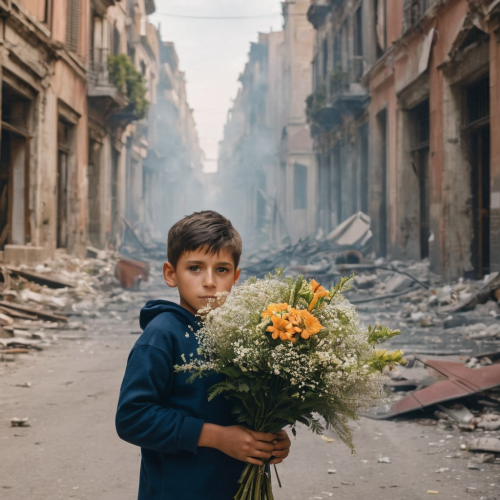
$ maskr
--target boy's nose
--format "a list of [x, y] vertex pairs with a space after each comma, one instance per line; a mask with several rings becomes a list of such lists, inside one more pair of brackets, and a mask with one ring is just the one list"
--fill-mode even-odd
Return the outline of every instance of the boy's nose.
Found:
[[204, 285], [204, 286], [208, 287], [212, 287], [215, 286], [215, 281], [213, 273], [209, 272], [207, 272], [205, 276]]

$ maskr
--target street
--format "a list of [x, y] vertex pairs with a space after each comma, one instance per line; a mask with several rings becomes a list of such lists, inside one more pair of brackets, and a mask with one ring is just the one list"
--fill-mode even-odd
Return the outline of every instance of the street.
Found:
[[[0, 465], [0, 497], [4, 500], [52, 500], [61, 499], [124, 500], [136, 498], [140, 459], [139, 449], [119, 440], [114, 429], [114, 416], [120, 382], [128, 353], [139, 333], [138, 315], [141, 304], [150, 297], [175, 297], [156, 274], [156, 281], [141, 291], [132, 293], [133, 300], [82, 318], [89, 328], [85, 331], [58, 331], [58, 340], [44, 351], [18, 356], [16, 362], [0, 362], [0, 440], [3, 460]], [[400, 499], [417, 500], [430, 497], [449, 499], [494, 499], [500, 488], [499, 464], [488, 463], [479, 465], [478, 470], [468, 469], [472, 454], [460, 449], [467, 436], [457, 429], [444, 429], [429, 420], [376, 421], [362, 418], [353, 424], [356, 450], [355, 455], [330, 432], [325, 435], [334, 442], [329, 442], [300, 426], [289, 457], [278, 469], [283, 487], [279, 488], [274, 479], [276, 500], [300, 500], [338, 498], [346, 500], [368, 498], [375, 500]], [[10, 427], [9, 420], [14, 417], [29, 417], [30, 427]]]

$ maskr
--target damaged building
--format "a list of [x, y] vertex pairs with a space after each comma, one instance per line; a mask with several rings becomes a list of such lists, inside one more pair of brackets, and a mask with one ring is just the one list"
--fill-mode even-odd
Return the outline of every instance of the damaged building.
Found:
[[[307, 21], [308, 0], [282, 2], [284, 23], [282, 31], [259, 34], [258, 42], [251, 44], [248, 61], [240, 77], [241, 87], [229, 112], [223, 139], [220, 144], [217, 185], [225, 186], [223, 203], [219, 203], [221, 211], [229, 213], [236, 226], [242, 229], [242, 235], [248, 247], [271, 244], [278, 245], [284, 242], [296, 241], [310, 232], [316, 210], [315, 188], [317, 183], [316, 164], [304, 106], [304, 101], [311, 91], [311, 65], [314, 43], [314, 31]], [[240, 207], [237, 213], [230, 212], [227, 207]]]
[[319, 171], [318, 195], [319, 201], [318, 226], [327, 231], [356, 211], [363, 211], [371, 216], [374, 235], [373, 250], [379, 255], [400, 259], [430, 258], [431, 269], [449, 279], [462, 276], [479, 278], [500, 268], [499, 188], [497, 124], [498, 80], [498, 20], [500, 5], [497, 1], [435, 0], [315, 0], [309, 6], [308, 19], [317, 31], [313, 66], [313, 92], [308, 99], [307, 108]]
[[[51, 256], [57, 248], [78, 255], [84, 255], [87, 247], [119, 249], [128, 227], [143, 239], [165, 236], [154, 229], [158, 211], [164, 208], [161, 202], [172, 181], [166, 173], [178, 169], [200, 172], [202, 156], [192, 115], [186, 100], [184, 79], [178, 75], [178, 63], [165, 57], [165, 43], [161, 41], [158, 29], [147, 20], [155, 10], [155, 0], [0, 0], [1, 42], [1, 90], [0, 249], [5, 251], [5, 258], [26, 248], [35, 262]], [[176, 114], [169, 116], [160, 110], [172, 73], [177, 80]], [[172, 152], [164, 147], [168, 135], [182, 138], [186, 159], [174, 167], [170, 166]]]

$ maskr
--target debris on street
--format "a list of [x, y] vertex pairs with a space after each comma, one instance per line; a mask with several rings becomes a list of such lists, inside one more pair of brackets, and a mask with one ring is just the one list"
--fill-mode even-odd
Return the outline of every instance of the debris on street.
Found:
[[11, 418], [10, 423], [11, 423], [11, 427], [30, 427], [30, 425], [28, 417], [21, 418], [15, 417], [16, 418]]
[[[147, 282], [151, 274], [149, 262], [120, 254], [88, 247], [87, 252], [88, 257], [83, 259], [68, 255], [63, 251], [57, 251], [53, 258], [42, 263], [33, 264], [31, 268], [21, 263], [15, 267], [2, 265], [0, 276], [0, 308], [0, 360], [13, 361], [20, 354], [27, 354], [35, 350], [40, 351], [66, 336], [56, 333], [57, 331], [84, 330], [88, 328], [84, 321], [78, 321], [78, 318], [97, 317], [100, 310], [107, 308], [111, 304], [127, 303], [133, 299], [126, 290], [139, 290], [142, 282]], [[140, 256], [148, 258], [144, 252]]]

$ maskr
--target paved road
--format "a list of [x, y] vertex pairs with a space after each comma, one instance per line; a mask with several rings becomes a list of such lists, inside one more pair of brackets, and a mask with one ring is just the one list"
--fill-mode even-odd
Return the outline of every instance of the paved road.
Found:
[[[61, 339], [46, 351], [19, 358], [16, 362], [0, 363], [0, 500], [49, 500], [64, 499], [97, 500], [134, 500], [136, 495], [140, 457], [138, 449], [119, 440], [115, 433], [113, 421], [118, 390], [128, 353], [136, 338], [138, 304], [118, 306], [115, 315], [89, 320], [90, 330], [82, 333], [72, 331], [73, 340]], [[445, 499], [493, 499], [500, 490], [500, 465], [482, 464], [482, 470], [468, 470], [469, 457], [446, 458], [457, 454], [463, 438], [460, 433], [409, 422], [379, 422], [362, 419], [356, 424], [354, 432], [357, 454], [351, 455], [349, 450], [336, 439], [331, 444], [301, 428], [293, 444], [291, 456], [279, 468], [283, 489], [275, 488], [276, 500], [304, 500], [336, 498], [344, 500], [365, 499], [375, 500], [440, 498]], [[10, 417], [30, 417], [30, 428], [13, 428], [9, 426]], [[378, 457], [388, 457], [392, 463], [378, 463]], [[31, 388], [19, 387], [26, 382], [32, 382]]]

